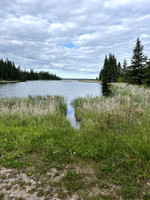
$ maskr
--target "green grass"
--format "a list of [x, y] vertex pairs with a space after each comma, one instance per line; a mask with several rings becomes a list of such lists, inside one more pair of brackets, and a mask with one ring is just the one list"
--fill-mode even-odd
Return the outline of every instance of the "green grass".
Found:
[[[57, 97], [54, 99], [50, 97], [44, 98], [40, 97], [34, 98], [29, 97], [21, 102], [21, 105], [27, 105], [27, 106], [25, 111], [21, 106], [19, 111], [18, 106], [19, 108], [18, 104], [23, 100], [17, 99], [15, 102], [15, 99], [9, 100], [1, 99], [1, 108], [4, 108], [4, 106], [9, 109], [8, 112], [1, 112], [0, 127], [0, 138], [1, 136], [0, 145], [0, 150], [1, 162], [4, 166], [11, 167], [19, 167], [28, 166], [28, 164], [33, 162], [35, 156], [42, 155], [41, 161], [48, 162], [53, 158], [53, 162], [59, 160], [59, 157], [64, 156], [65, 151], [63, 146], [66, 146], [60, 138], [66, 138], [71, 131], [72, 133], [72, 128], [69, 123], [66, 119], [65, 115], [66, 109], [66, 104], [62, 102], [62, 98]], [[52, 101], [52, 112], [48, 112], [48, 108], [45, 105]], [[41, 112], [39, 105], [42, 99], [41, 107], [44, 106]], [[56, 105], [53, 105], [53, 100], [56, 100]], [[31, 108], [32, 112], [33, 113], [29, 113]], [[17, 109], [16, 106], [16, 101], [17, 102]]]
[[[55, 187], [60, 188], [58, 192], [60, 197], [65, 199], [67, 195], [77, 194], [84, 199], [117, 199], [121, 197], [124, 199], [149, 199], [150, 188], [147, 185], [150, 181], [150, 90], [133, 86], [121, 84], [114, 84], [110, 87], [116, 95], [111, 97], [81, 98], [76, 99], [74, 103], [77, 119], [81, 120], [81, 130], [75, 130], [66, 119], [66, 105], [64, 101], [61, 97], [30, 97], [23, 99], [1, 99], [0, 102], [0, 162], [3, 167], [14, 168], [25, 171], [29, 177], [39, 177], [39, 174], [44, 175], [52, 168], [56, 168], [60, 173], [57, 172], [56, 177], [64, 171], [64, 176], [55, 183], [50, 183]], [[38, 189], [38, 196], [46, 195], [43, 189]], [[98, 191], [94, 196], [89, 194], [94, 190]], [[64, 192], [66, 189], [68, 193]]]

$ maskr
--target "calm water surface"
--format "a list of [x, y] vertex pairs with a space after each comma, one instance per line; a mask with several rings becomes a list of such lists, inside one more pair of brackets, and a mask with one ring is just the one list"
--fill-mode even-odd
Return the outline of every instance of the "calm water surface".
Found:
[[101, 84], [97, 83], [93, 83], [74, 81], [65, 81], [61, 80], [63, 81], [31, 81], [9, 84], [0, 84], [0, 98], [3, 97], [3, 98], [8, 97], [6, 98], [19, 97], [26, 97], [29, 95], [34, 96], [39, 95], [43, 96], [48, 95], [52, 95], [64, 96], [66, 100], [68, 108], [67, 115], [67, 117], [70, 121], [73, 127], [78, 128], [80, 127], [80, 123], [76, 121], [74, 109], [71, 104], [72, 100], [73, 100], [78, 97], [84, 97], [88, 95], [90, 95], [94, 97], [97, 96], [102, 96], [102, 88]]

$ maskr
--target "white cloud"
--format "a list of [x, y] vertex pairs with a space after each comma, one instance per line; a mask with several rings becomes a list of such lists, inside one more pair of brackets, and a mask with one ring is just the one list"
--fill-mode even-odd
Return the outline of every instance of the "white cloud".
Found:
[[130, 58], [138, 36], [141, 38], [145, 48], [145, 53], [149, 56], [150, 20], [150, 16], [149, 12], [150, 8], [149, 0], [83, 0], [79, 1], [73, 0], [56, 1], [50, 0], [45, 1], [35, 0], [31, 1], [27, 0], [6, 0], [8, 1], [0, 0], [0, 21], [1, 25], [0, 32], [0, 57], [12, 59], [18, 65], [27, 69], [33, 68], [36, 70], [42, 69], [49, 70], [61, 76], [67, 77], [84, 77], [95, 78], [99, 73], [100, 69], [103, 65], [104, 56], [111, 52], [117, 56], [118, 60], [122, 62], [125, 57], [130, 65]]

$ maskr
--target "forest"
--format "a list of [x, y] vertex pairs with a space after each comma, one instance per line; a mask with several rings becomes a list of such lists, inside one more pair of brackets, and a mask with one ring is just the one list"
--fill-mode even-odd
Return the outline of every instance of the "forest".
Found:
[[10, 61], [7, 59], [4, 61], [2, 58], [0, 61], [0, 80], [15, 81], [13, 80], [18, 81], [35, 80], [61, 80], [61, 78], [55, 75], [48, 72], [42, 71], [38, 72], [34, 72], [34, 71], [32, 68], [30, 71], [22, 70], [21, 71], [20, 66], [18, 67], [15, 66], [14, 62]]
[[105, 56], [103, 68], [101, 70], [99, 76], [99, 78], [102, 82], [104, 84], [115, 82], [124, 82], [134, 84], [141, 84], [150, 85], [150, 59], [146, 56], [145, 56], [143, 52], [144, 47], [145, 46], [141, 45], [141, 42], [139, 38], [137, 38], [136, 45], [134, 49], [133, 50], [133, 54], [131, 60], [131, 64], [129, 67], [127, 64], [126, 58], [124, 61], [122, 65], [122, 67], [120, 62], [117, 63], [117, 60], [115, 56], [110, 53], [109, 56]]

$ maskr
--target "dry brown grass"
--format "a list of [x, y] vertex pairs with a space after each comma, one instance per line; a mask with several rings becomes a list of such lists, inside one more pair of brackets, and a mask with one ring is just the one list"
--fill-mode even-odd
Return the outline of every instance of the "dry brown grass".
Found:
[[21, 98], [5, 99], [1, 99], [0, 104], [0, 114], [4, 114], [2, 113], [9, 114], [19, 114], [32, 115], [39, 116], [37, 115], [50, 114], [48, 113], [53, 114], [57, 113], [59, 105], [57, 99], [54, 97], [45, 97], [47, 98], [42, 97], [38, 97], [32, 98], [33, 97], [28, 97], [26, 98]]
[[112, 88], [116, 94], [116, 96], [108, 98], [103, 97], [99, 98], [91, 99], [90, 97], [85, 99], [87, 100], [83, 102], [83, 110], [95, 112], [97, 113], [107, 111], [105, 112], [114, 111], [119, 111], [121, 106], [122, 107], [125, 106], [129, 108], [130, 107], [135, 107], [140, 111], [142, 110], [150, 107], [150, 89], [142, 87], [141, 88], [137, 86], [131, 85], [129, 85], [125, 83], [114, 83], [113, 85], [112, 83]]

